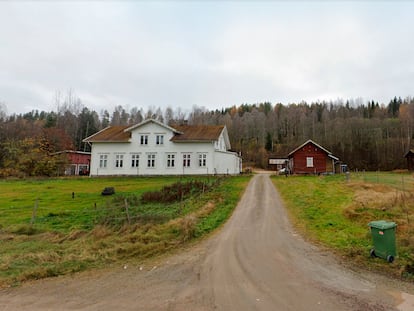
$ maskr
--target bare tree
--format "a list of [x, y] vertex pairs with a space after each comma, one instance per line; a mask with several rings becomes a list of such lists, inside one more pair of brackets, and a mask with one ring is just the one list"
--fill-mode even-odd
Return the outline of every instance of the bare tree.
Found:
[[0, 101], [0, 122], [4, 122], [6, 120], [7, 114], [7, 108], [5, 103]]

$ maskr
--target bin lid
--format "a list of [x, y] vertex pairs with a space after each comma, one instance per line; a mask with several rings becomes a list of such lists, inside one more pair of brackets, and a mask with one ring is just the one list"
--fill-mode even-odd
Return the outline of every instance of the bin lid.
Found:
[[372, 221], [368, 224], [371, 228], [372, 227], [383, 230], [388, 229], [394, 228], [398, 225], [394, 222], [390, 222], [382, 220], [378, 220], [380, 221]]

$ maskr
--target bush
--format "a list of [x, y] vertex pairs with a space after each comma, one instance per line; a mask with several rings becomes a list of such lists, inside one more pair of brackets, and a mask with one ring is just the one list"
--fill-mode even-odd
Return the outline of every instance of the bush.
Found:
[[173, 184], [169, 186], [165, 186], [159, 191], [153, 191], [144, 193], [141, 198], [141, 202], [144, 203], [158, 202], [159, 203], [171, 203], [178, 202], [183, 199], [190, 195], [194, 195], [198, 193], [203, 193], [211, 188], [207, 183], [200, 181], [190, 181], [185, 183], [179, 182]]

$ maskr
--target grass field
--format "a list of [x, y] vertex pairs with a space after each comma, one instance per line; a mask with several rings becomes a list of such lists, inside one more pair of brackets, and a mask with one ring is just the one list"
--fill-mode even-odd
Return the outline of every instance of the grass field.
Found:
[[[203, 236], [221, 225], [231, 214], [249, 180], [249, 176], [223, 178], [191, 177], [89, 178], [0, 181], [0, 286], [17, 285], [26, 280], [60, 275], [108, 265], [118, 262], [132, 260], [138, 261], [173, 250], [189, 241]], [[157, 191], [163, 187], [180, 181], [184, 183], [192, 180], [202, 181], [206, 186], [206, 191], [190, 193], [180, 200], [168, 203], [142, 203], [140, 198], [144, 192]], [[115, 187], [116, 194], [110, 197], [100, 196], [103, 187]]]
[[[138, 195], [151, 190], [160, 188], [164, 185], [173, 183], [180, 180], [188, 180], [188, 178], [171, 177], [159, 178], [132, 178], [124, 177], [122, 178], [77, 178], [47, 179], [15, 181], [0, 181], [0, 226], [7, 228], [16, 225], [29, 224], [33, 215], [33, 211], [37, 201], [36, 217], [35, 221], [37, 229], [52, 230], [66, 232], [76, 229], [89, 229], [93, 226], [92, 211], [95, 207], [101, 209], [111, 203], [112, 197], [101, 196], [102, 189], [109, 186], [114, 187], [117, 195], [127, 196], [131, 194]], [[74, 192], [74, 198], [71, 197]]]
[[[305, 237], [332, 249], [340, 255], [346, 257], [349, 262], [394, 275], [400, 277], [412, 278], [414, 262], [414, 198], [412, 194], [414, 189], [414, 177], [409, 174], [372, 172], [374, 173], [351, 173], [348, 181], [344, 175], [324, 176], [293, 176], [289, 178], [278, 176], [273, 177], [273, 181], [279, 190], [286, 204], [292, 220]], [[372, 247], [371, 236], [368, 223], [374, 220], [382, 220], [393, 221], [397, 223], [396, 234], [398, 257], [392, 265], [379, 258], [370, 258], [369, 252]]]

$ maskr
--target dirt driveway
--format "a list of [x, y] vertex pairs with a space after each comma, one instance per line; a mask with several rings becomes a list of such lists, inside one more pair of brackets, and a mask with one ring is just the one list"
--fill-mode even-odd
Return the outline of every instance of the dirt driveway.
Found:
[[257, 174], [250, 182], [243, 197], [231, 218], [221, 230], [212, 237], [175, 255], [144, 265], [127, 265], [96, 272], [91, 272], [35, 282], [17, 288], [0, 291], [0, 311], [13, 310], [235, 310], [278, 310], [282, 311], [345, 310], [359, 311], [376, 310], [414, 310], [413, 286], [403, 285], [372, 274], [352, 271], [339, 265], [330, 254], [307, 243], [292, 229], [278, 195], [267, 174]]

